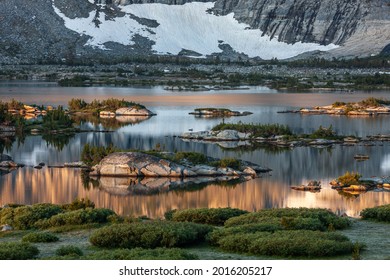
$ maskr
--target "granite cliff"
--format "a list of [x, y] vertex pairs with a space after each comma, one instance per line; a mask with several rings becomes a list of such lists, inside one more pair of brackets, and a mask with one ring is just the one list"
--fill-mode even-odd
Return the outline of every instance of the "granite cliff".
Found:
[[275, 57], [282, 59], [293, 57], [306, 53], [317, 54], [327, 57], [341, 57], [368, 56], [381, 53], [388, 53], [390, 38], [390, 0], [258, 0], [217, 0], [213, 2], [205, 0], [43, 0], [34, 1], [13, 0], [0, 0], [0, 63], [43, 62], [67, 61], [76, 59], [119, 58], [137, 55], [163, 54], [207, 57], [221, 54], [230, 55], [238, 54], [244, 56], [268, 59]]

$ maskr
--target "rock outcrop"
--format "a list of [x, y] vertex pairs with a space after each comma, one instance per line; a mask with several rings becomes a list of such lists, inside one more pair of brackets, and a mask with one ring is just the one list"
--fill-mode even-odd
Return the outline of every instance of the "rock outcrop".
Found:
[[242, 166], [239, 171], [228, 167], [215, 167], [204, 164], [199, 164], [193, 165], [188, 163], [185, 165], [179, 164], [156, 156], [138, 152], [117, 152], [107, 156], [98, 164], [93, 167], [90, 176], [95, 177], [95, 176], [122, 177], [133, 177], [137, 178], [150, 177], [180, 178], [203, 177], [229, 177], [252, 176], [256, 176], [256, 173], [272, 171], [269, 169], [260, 167], [260, 166], [246, 162], [243, 162]]
[[126, 107], [124, 108], [120, 108], [114, 113], [118, 116], [150, 116], [157, 115], [145, 108], [131, 107]]

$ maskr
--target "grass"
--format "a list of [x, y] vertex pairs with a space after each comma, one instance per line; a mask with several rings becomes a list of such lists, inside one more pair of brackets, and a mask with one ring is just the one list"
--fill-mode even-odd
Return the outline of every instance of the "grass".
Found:
[[99, 251], [91, 254], [85, 257], [85, 259], [98, 260], [197, 260], [198, 258], [196, 254], [187, 251], [182, 249], [174, 248], [164, 248], [148, 249], [137, 248], [133, 249], [125, 249], [105, 250]]

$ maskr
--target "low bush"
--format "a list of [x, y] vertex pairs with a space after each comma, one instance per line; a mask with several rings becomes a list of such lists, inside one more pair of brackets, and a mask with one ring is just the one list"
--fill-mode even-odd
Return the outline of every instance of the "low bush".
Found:
[[241, 165], [241, 161], [237, 159], [233, 158], [225, 158], [218, 161], [217, 162], [218, 167], [226, 168], [229, 167], [235, 169], [240, 169]]
[[367, 219], [379, 221], [384, 222], [390, 222], [390, 204], [386, 205], [371, 208], [367, 208], [362, 211], [360, 215], [361, 215], [363, 219]]
[[179, 247], [199, 242], [204, 240], [206, 235], [213, 229], [210, 226], [191, 223], [171, 222], [140, 222], [142, 223], [120, 224], [115, 224], [95, 231], [90, 238], [90, 242], [97, 247], [110, 248], [125, 248], [130, 249], [139, 247], [142, 248], [171, 247]]
[[33, 245], [29, 243], [24, 243], [10, 242], [8, 243], [0, 243], [0, 260], [27, 260], [35, 258], [39, 253], [39, 251], [36, 246]]
[[92, 146], [88, 143], [84, 145], [81, 155], [81, 161], [88, 166], [92, 166], [98, 164], [103, 158], [112, 153], [119, 151], [119, 150], [111, 145], [107, 146], [109, 147], [104, 147]]
[[100, 208], [98, 209], [87, 208], [85, 209], [81, 209], [73, 211], [61, 213], [50, 218], [39, 221], [34, 226], [41, 228], [46, 228], [62, 226], [77, 225], [89, 224], [100, 223], [107, 223], [110, 216], [115, 215], [115, 212], [109, 209]]
[[94, 260], [195, 260], [199, 258], [197, 256], [184, 250], [176, 248], [165, 248], [147, 249], [137, 248], [135, 249], [125, 249], [107, 250], [103, 250], [89, 255], [84, 258]]
[[172, 212], [167, 212], [170, 214], [165, 215], [165, 217], [177, 222], [189, 222], [219, 226], [223, 225], [225, 221], [233, 217], [239, 216], [248, 213], [248, 211], [238, 209], [230, 208], [200, 208], [198, 209], [192, 209], [180, 210]]
[[56, 250], [56, 255], [59, 256], [83, 256], [83, 254], [82, 250], [78, 247], [70, 245], [66, 245], [62, 246]]
[[33, 228], [36, 222], [42, 219], [47, 219], [64, 211], [60, 206], [51, 204], [37, 204], [30, 206], [24, 206], [13, 208], [3, 208], [0, 212], [0, 224], [7, 224], [11, 225], [14, 229], [23, 230], [29, 229]]
[[349, 186], [355, 184], [359, 184], [359, 181], [362, 176], [357, 172], [346, 172], [345, 174], [337, 178], [337, 181], [340, 183], [344, 186]]
[[245, 124], [240, 122], [236, 124], [226, 123], [221, 123], [212, 128], [213, 131], [228, 130], [234, 130], [245, 133], [251, 133], [253, 137], [270, 137], [276, 135], [293, 135], [289, 127], [284, 125], [276, 124]]
[[236, 234], [222, 236], [218, 239], [213, 241], [223, 250], [228, 252], [243, 253], [247, 253], [257, 255], [261, 255], [287, 257], [306, 257], [310, 258], [317, 257], [324, 257], [348, 254], [352, 253], [354, 245], [349, 239], [341, 234], [332, 232], [307, 231], [303, 230], [295, 231], [277, 231], [273, 233], [267, 232], [248, 233]]
[[51, 233], [43, 232], [33, 232], [23, 236], [22, 240], [23, 242], [40, 243], [46, 243], [55, 242], [59, 240], [59, 238], [55, 235]]
[[[248, 224], [261, 223], [269, 223], [269, 218], [279, 218], [280, 224], [285, 229], [295, 229], [326, 230], [330, 226], [336, 229], [344, 229], [350, 226], [352, 222], [347, 218], [339, 217], [330, 211], [325, 209], [295, 208], [282, 208], [280, 209], [264, 209], [257, 212], [250, 213], [229, 219], [225, 222], [225, 226], [229, 227]], [[275, 223], [274, 219], [271, 223]]]
[[190, 163], [195, 164], [204, 164], [208, 162], [207, 156], [206, 156], [203, 154], [195, 152], [177, 152], [174, 156], [172, 160], [176, 162], [180, 162], [184, 160], [188, 160]]
[[69, 204], [64, 204], [63, 203], [62, 208], [67, 211], [72, 211], [82, 209], [91, 208], [95, 208], [95, 203], [88, 199], [89, 198], [84, 199], [86, 198], [79, 199], [77, 198], [74, 200]]
[[329, 128], [326, 128], [321, 126], [315, 131], [311, 134], [309, 136], [310, 138], [315, 139], [321, 138], [328, 139], [333, 139], [337, 138], [337, 136], [335, 132], [332, 127], [332, 125], [330, 125]]

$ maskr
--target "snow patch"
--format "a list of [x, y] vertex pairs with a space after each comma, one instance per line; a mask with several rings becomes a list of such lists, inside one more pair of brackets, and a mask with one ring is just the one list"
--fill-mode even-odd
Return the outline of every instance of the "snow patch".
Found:
[[[114, 42], [126, 45], [134, 45], [133, 36], [137, 34], [156, 42], [152, 47], [156, 54], [177, 54], [183, 49], [191, 50], [204, 56], [223, 51], [219, 48], [220, 41], [230, 45], [235, 51], [246, 54], [250, 57], [260, 57], [264, 59], [270, 59], [274, 58], [285, 59], [310, 51], [327, 51], [339, 47], [333, 44], [325, 46], [313, 43], [301, 43], [289, 44], [280, 42], [275, 38], [271, 40], [269, 36], [262, 36], [262, 32], [257, 29], [252, 29], [246, 24], [240, 23], [235, 19], [233, 13], [223, 16], [216, 16], [206, 11], [214, 6], [214, 2], [201, 3], [195, 2], [182, 5], [150, 4], [135, 4], [119, 7], [121, 11], [126, 13], [125, 17], [120, 17], [106, 21], [104, 12], [100, 11], [97, 17], [95, 11], [91, 12], [88, 18], [81, 18], [71, 19], [67, 17], [53, 4], [54, 11], [63, 19], [67, 28], [91, 37], [86, 44], [94, 47], [105, 49], [104, 43]], [[145, 26], [130, 17], [131, 13], [138, 17], [157, 21], [160, 25], [154, 28]], [[95, 24], [97, 19], [100, 24]]]

